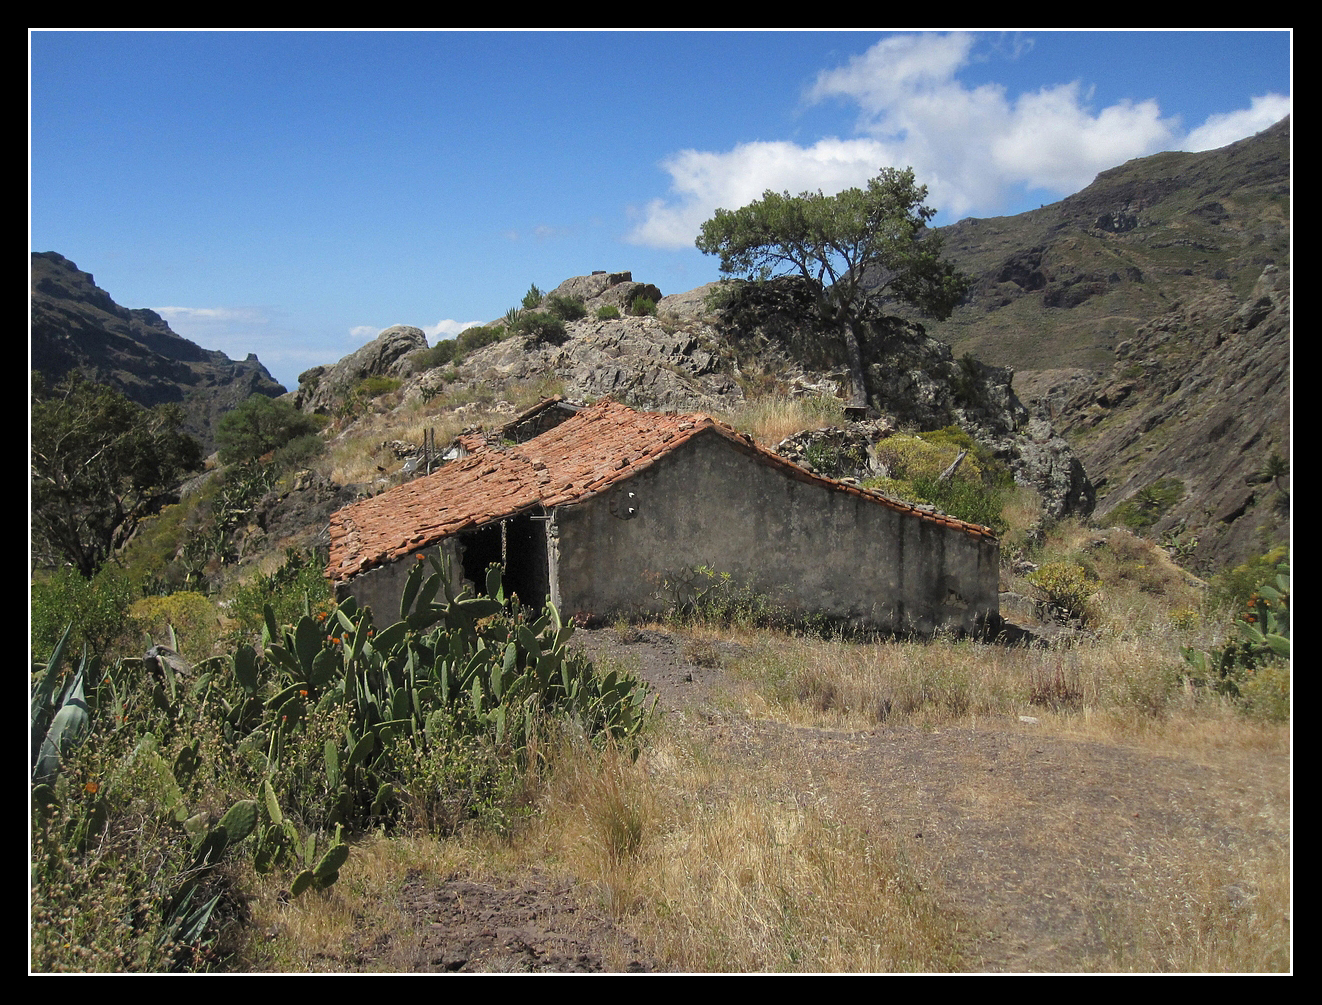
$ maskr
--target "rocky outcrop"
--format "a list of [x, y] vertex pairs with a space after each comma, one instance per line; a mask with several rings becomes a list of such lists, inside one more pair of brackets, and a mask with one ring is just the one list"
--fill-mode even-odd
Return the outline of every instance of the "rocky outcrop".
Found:
[[396, 325], [382, 331], [376, 339], [332, 365], [315, 367], [300, 374], [296, 403], [302, 410], [323, 413], [330, 411], [368, 377], [376, 376], [401, 377], [408, 373], [408, 354], [428, 348], [425, 332], [415, 327]]
[[604, 306], [614, 306], [623, 313], [627, 312], [636, 298], [643, 297], [655, 303], [662, 299], [661, 292], [656, 286], [633, 281], [631, 272], [611, 273], [600, 271], [587, 276], [576, 277], [566, 280], [543, 299], [544, 304], [551, 297], [560, 296], [577, 298], [583, 300], [590, 313]]
[[221, 416], [255, 393], [275, 397], [285, 392], [253, 354], [240, 361], [231, 360], [223, 352], [207, 350], [173, 332], [154, 310], [122, 308], [75, 264], [53, 251], [31, 256], [31, 367], [51, 386], [76, 370], [91, 382], [111, 386], [145, 408], [165, 403], [178, 403], [184, 414], [184, 429], [201, 440], [206, 451], [213, 449], [214, 431]]
[[1091, 380], [1067, 379], [1044, 389], [1037, 407], [1069, 435], [1088, 470], [1106, 473], [1098, 485], [1098, 511], [1104, 520], [1124, 504], [1163, 481], [1182, 498], [1159, 511], [1144, 533], [1168, 541], [1198, 568], [1207, 571], [1244, 560], [1288, 538], [1290, 507], [1288, 478], [1266, 476], [1269, 458], [1290, 456], [1290, 277], [1272, 265], [1262, 272], [1249, 298], [1239, 299], [1228, 287], [1176, 306], [1117, 347], [1112, 368]]
[[[656, 317], [586, 318], [566, 324], [565, 340], [553, 345], [532, 338], [514, 337], [472, 351], [458, 368], [437, 368], [410, 379], [405, 397], [427, 399], [458, 389], [475, 394], [554, 378], [565, 397], [582, 401], [607, 396], [643, 409], [725, 412], [735, 409], [748, 393], [840, 396], [848, 381], [841, 335], [819, 326], [816, 299], [797, 279], [745, 286], [710, 285], [658, 300]], [[1082, 465], [1047, 422], [1034, 423], [1011, 389], [1012, 372], [969, 359], [955, 360], [950, 349], [913, 323], [878, 318], [871, 326], [864, 353], [871, 406], [879, 420], [825, 435], [850, 439], [812, 448], [815, 455], [859, 456], [864, 461], [849, 476], [863, 479], [875, 475], [866, 462], [868, 440], [900, 426], [934, 430], [956, 422], [989, 446], [1011, 467], [1017, 479], [1038, 489], [1051, 516], [1090, 512], [1093, 495]], [[599, 273], [564, 281], [551, 295], [583, 297], [590, 310], [607, 297], [641, 288], [628, 273]]]
[[[693, 322], [677, 325], [655, 317], [627, 317], [602, 322], [590, 317], [567, 324], [565, 342], [555, 346], [529, 338], [516, 337], [473, 351], [462, 365], [459, 386], [479, 387], [556, 378], [563, 383], [565, 397], [577, 400], [592, 399], [609, 395], [624, 403], [653, 409], [726, 410], [744, 398], [742, 389], [729, 371], [718, 339], [711, 327]], [[444, 374], [435, 370], [422, 375], [410, 392], [426, 397], [444, 385]]]

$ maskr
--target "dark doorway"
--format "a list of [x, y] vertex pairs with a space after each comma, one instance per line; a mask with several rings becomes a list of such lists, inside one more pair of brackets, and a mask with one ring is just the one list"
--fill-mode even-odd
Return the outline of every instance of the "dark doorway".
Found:
[[473, 531], [459, 534], [459, 553], [464, 579], [471, 581], [478, 596], [486, 594], [486, 571], [491, 564], [501, 565], [503, 571], [502, 580], [506, 596], [516, 594], [523, 605], [541, 609], [550, 591], [546, 530], [547, 517], [539, 512], [531, 512], [490, 524]]

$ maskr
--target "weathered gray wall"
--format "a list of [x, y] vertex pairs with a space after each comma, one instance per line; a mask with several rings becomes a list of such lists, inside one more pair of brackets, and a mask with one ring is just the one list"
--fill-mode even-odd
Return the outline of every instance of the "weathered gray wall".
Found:
[[[371, 606], [373, 614], [373, 623], [378, 627], [385, 627], [399, 620], [399, 608], [408, 574], [418, 561], [414, 553], [401, 560], [369, 570], [336, 587], [336, 599], [340, 600], [352, 595], [360, 607]], [[416, 552], [427, 557], [444, 552], [449, 561], [452, 572], [452, 586], [457, 592], [461, 585], [460, 569], [453, 540], [448, 539], [439, 544]], [[425, 575], [431, 575], [431, 570], [429, 565]]]
[[552, 563], [561, 613], [603, 616], [661, 610], [657, 582], [706, 564], [802, 613], [819, 613], [859, 626], [930, 633], [942, 627], [972, 631], [998, 612], [999, 545], [843, 492], [796, 480], [746, 455], [715, 433], [698, 437], [608, 493], [577, 505], [557, 508], [553, 526]]

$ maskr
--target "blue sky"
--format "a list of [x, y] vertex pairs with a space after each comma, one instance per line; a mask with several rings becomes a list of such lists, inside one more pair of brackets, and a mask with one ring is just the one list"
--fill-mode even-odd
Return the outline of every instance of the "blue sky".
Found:
[[503, 314], [534, 283], [544, 289], [595, 269], [626, 270], [672, 294], [718, 278], [716, 262], [692, 247], [698, 226], [717, 207], [734, 208], [771, 189], [834, 191], [864, 182], [881, 167], [913, 165], [943, 223], [1019, 212], [1072, 194], [1109, 166], [1166, 149], [1209, 149], [1255, 133], [1283, 117], [1291, 107], [1291, 36], [1287, 31], [1226, 33], [993, 32], [961, 33], [672, 33], [32, 32], [31, 42], [31, 250], [60, 252], [86, 271], [123, 306], [156, 308], [181, 335], [238, 359], [252, 351], [290, 388], [303, 368], [339, 359], [393, 323], [416, 324], [434, 341]]

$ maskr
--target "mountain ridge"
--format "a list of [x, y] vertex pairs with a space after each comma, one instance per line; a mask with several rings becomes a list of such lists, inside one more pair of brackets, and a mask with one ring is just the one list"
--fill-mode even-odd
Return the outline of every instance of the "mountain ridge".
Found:
[[31, 254], [31, 368], [53, 385], [75, 371], [94, 382], [111, 386], [145, 408], [169, 402], [180, 404], [185, 416], [184, 430], [199, 438], [208, 452], [214, 446], [214, 431], [221, 416], [255, 392], [272, 398], [286, 392], [252, 353], [242, 361], [230, 360], [222, 351], [205, 349], [174, 332], [162, 317], [151, 309], [125, 309], [95, 283], [94, 277], [55, 251]]

